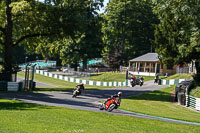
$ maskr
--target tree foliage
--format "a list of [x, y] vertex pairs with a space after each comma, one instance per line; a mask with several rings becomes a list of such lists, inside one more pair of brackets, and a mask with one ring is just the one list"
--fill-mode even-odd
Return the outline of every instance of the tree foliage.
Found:
[[70, 37], [66, 37], [57, 44], [59, 45], [53, 45], [54, 49], [60, 50], [60, 58], [62, 59], [62, 63], [63, 65], [70, 64], [74, 64], [76, 67], [78, 64], [78, 62], [83, 61], [83, 69], [86, 69], [87, 64], [87, 60], [90, 59], [101, 57], [101, 52], [103, 48], [103, 44], [101, 38], [101, 27], [100, 23], [101, 19], [97, 14], [97, 9], [98, 11], [99, 6], [102, 6], [102, 0], [96, 0], [95, 2], [91, 0], [90, 6], [88, 6], [87, 10], [87, 14], [81, 14], [86, 16], [83, 18], [87, 18], [83, 21], [82, 20], [80, 26], [78, 27], [82, 29], [73, 36]]
[[159, 17], [160, 22], [161, 23], [156, 26], [155, 38], [155, 44], [156, 52], [158, 52], [161, 56], [162, 54], [162, 61], [166, 64], [179, 64], [188, 63], [192, 61], [192, 60], [196, 60], [196, 66], [198, 74], [200, 69], [200, 67], [199, 63], [200, 59], [200, 34], [199, 36], [200, 30], [200, 13], [199, 15], [200, 7], [200, 0], [192, 0], [194, 1], [186, 0], [179, 0], [173, 1], [169, 0], [161, 1], [154, 0], [154, 2], [156, 6], [154, 10], [154, 11]]
[[138, 1], [136, 0], [112, 0], [108, 5], [105, 13], [103, 16], [102, 30], [103, 34], [103, 42], [105, 43], [106, 47], [104, 51], [104, 55], [107, 56], [113, 56], [108, 54], [112, 54], [117, 52], [115, 51], [118, 51], [118, 55], [119, 63], [115, 64], [126, 65], [127, 61], [135, 57], [151, 51], [151, 42], [154, 38], [154, 27], [153, 25], [158, 22], [156, 17], [153, 13], [152, 11], [153, 7], [151, 1], [145, 0]]
[[4, 55], [4, 67], [5, 71], [12, 71], [13, 61], [13, 57], [12, 52], [14, 47], [23, 44], [25, 44], [27, 48], [32, 49], [34, 52], [33, 46], [44, 42], [40, 40], [50, 39], [54, 41], [61, 38], [68, 36], [74, 36], [81, 30], [79, 26], [85, 18], [87, 11], [88, 6], [90, 6], [90, 1], [86, 0], [47, 0], [43, 3], [33, 0], [21, 0], [17, 1], [7, 0], [1, 0], [0, 3], [0, 44], [2, 48]]

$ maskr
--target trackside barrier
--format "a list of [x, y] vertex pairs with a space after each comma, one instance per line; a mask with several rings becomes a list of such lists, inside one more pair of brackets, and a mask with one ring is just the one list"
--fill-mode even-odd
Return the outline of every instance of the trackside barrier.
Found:
[[58, 79], [67, 81], [77, 83], [83, 83], [88, 85], [101, 86], [128, 86], [128, 81], [122, 82], [116, 82], [118, 81], [113, 82], [109, 82], [93, 81], [87, 80], [75, 78], [65, 76], [51, 73], [41, 70], [36, 70], [36, 73], [39, 74], [50, 77]]
[[192, 96], [188, 95], [186, 95], [186, 106], [195, 110], [196, 110], [200, 111], [200, 98], [196, 98]]
[[9, 82], [8, 81], [7, 86], [8, 91], [18, 91], [19, 87], [19, 83], [17, 82]]
[[190, 79], [175, 79], [167, 80], [161, 79], [161, 85], [173, 85], [183, 82], [181, 81], [192, 80]]

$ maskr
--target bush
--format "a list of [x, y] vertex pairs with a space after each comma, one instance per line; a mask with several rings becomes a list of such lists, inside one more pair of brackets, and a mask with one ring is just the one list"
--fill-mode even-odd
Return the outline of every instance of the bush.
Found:
[[194, 75], [193, 76], [195, 86], [200, 86], [200, 73], [198, 73]]

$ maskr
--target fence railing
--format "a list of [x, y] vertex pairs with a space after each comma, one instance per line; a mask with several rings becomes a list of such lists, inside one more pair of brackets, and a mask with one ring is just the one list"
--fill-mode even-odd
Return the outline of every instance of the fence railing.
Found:
[[155, 72], [155, 67], [147, 67], [143, 68], [145, 67], [140, 67], [139, 69], [135, 67], [131, 67], [130, 66], [129, 71], [138, 72], [138, 71], [141, 72]]
[[192, 80], [190, 79], [175, 79], [167, 80], [161, 79], [161, 85], [174, 85], [179, 83], [183, 81]]
[[200, 111], [200, 98], [198, 98], [188, 95], [186, 95], [186, 106], [193, 109]]
[[58, 79], [67, 81], [77, 83], [83, 83], [88, 85], [101, 86], [128, 86], [128, 80], [127, 80], [124, 82], [112, 81], [114, 82], [109, 82], [93, 81], [87, 80], [75, 78], [74, 77], [70, 77], [63, 75], [61, 75], [50, 73], [46, 71], [40, 70], [36, 70], [36, 73], [46, 76]]
[[176, 73], [189, 73], [189, 67], [185, 67], [183, 68], [176, 68]]

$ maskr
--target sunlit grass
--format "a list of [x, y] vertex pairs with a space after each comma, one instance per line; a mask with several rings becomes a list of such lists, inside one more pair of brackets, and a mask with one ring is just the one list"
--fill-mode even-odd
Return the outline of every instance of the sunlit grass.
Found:
[[190, 95], [195, 97], [200, 98], [200, 86], [193, 88], [190, 93]]
[[176, 74], [172, 75], [165, 79], [168, 79], [166, 80], [173, 79], [192, 79], [192, 77], [193, 79], [192, 74]]
[[101, 112], [100, 113], [96, 112], [77, 110], [70, 109], [61, 107], [55, 107], [43, 106], [35, 104], [29, 104], [13, 100], [0, 99], [0, 108], [1, 106], [0, 115], [0, 133], [12, 133], [17, 132], [21, 133], [25, 132], [30, 133], [75, 133], [79, 132], [88, 133], [122, 133], [166, 133], [170, 132], [177, 133], [186, 133], [190, 132], [192, 133], [196, 133], [200, 131], [200, 127], [196, 126], [180, 124], [168, 123], [156, 120], [150, 120], [146, 119], [115, 115], [110, 114]]
[[176, 86], [172, 86], [170, 87], [152, 92], [151, 92], [136, 96], [125, 99], [123, 99], [121, 104], [120, 108], [123, 109], [135, 112], [146, 114], [150, 115], [177, 119], [189, 121], [200, 122], [200, 113], [189, 109], [179, 105], [173, 103], [173, 100], [171, 96], [171, 92], [174, 91], [175, 87]]

